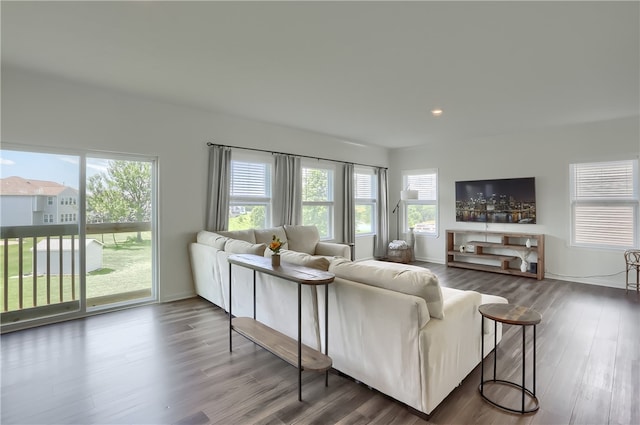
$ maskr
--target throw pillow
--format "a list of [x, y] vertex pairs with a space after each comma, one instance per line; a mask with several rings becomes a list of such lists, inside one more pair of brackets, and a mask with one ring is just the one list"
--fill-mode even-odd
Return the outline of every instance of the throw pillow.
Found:
[[236, 239], [229, 239], [225, 246], [225, 252], [232, 254], [251, 254], [263, 256], [267, 247], [265, 244], [252, 244], [248, 242]]
[[444, 319], [442, 291], [437, 277], [430, 270], [414, 266], [376, 261], [353, 262], [342, 258], [337, 258], [331, 262], [329, 269], [337, 277], [419, 297], [424, 299], [427, 305], [430, 317]]
[[283, 243], [282, 249], [289, 249], [286, 234], [283, 227], [281, 226], [276, 228], [266, 229], [254, 229], [255, 239], [255, 243], [264, 243], [268, 246], [271, 242], [274, 235], [282, 241]]
[[317, 244], [320, 240], [319, 232], [316, 226], [294, 225], [285, 225], [284, 228], [286, 233], [288, 244], [288, 249], [313, 255], [315, 254], [315, 249]]
[[281, 261], [302, 266], [309, 267], [320, 270], [327, 271], [331, 262], [326, 257], [320, 256], [310, 255], [305, 253], [288, 250], [282, 250], [281, 253]]
[[211, 246], [216, 248], [220, 250], [224, 250], [225, 244], [228, 239], [227, 237], [220, 235], [216, 233], [202, 230], [202, 231], [198, 232], [197, 237], [197, 242], [203, 244]]
[[254, 229], [249, 229], [247, 230], [223, 231], [218, 231], [219, 235], [225, 236], [232, 239], [236, 239], [248, 242], [254, 244], [256, 243], [256, 241], [254, 233]]

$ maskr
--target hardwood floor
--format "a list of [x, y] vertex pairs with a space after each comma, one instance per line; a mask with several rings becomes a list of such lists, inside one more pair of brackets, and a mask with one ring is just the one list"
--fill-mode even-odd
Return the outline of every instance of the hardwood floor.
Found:
[[[1, 335], [1, 424], [63, 423], [68, 424], [172, 424], [189, 425], [220, 424], [365, 424], [493, 424], [640, 424], [640, 301], [636, 294], [614, 289], [546, 279], [542, 281], [468, 270], [448, 268], [442, 265], [418, 263], [435, 271], [443, 285], [505, 296], [510, 302], [530, 306], [543, 314], [537, 335], [537, 392], [541, 408], [535, 415], [522, 416], [506, 413], [483, 402], [477, 391], [481, 371], [478, 366], [435, 411], [428, 422], [394, 400], [338, 374], [330, 373], [328, 389], [324, 385], [324, 374], [303, 373], [303, 402], [297, 402], [297, 369], [235, 334], [233, 354], [228, 351], [228, 321], [222, 310], [199, 298], [137, 308]], [[521, 328], [507, 326], [498, 350], [498, 375], [520, 382]]]

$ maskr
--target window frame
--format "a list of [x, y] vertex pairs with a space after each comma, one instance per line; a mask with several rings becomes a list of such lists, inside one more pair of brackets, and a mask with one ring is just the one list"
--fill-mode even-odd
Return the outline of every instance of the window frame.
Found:
[[[229, 229], [231, 224], [230, 220], [233, 218], [230, 212], [233, 207], [260, 206], [265, 206], [265, 217], [264, 228], [268, 228], [272, 227], [273, 194], [274, 164], [271, 156], [264, 156], [242, 152], [238, 153], [234, 152], [232, 154], [230, 171], [229, 204], [229, 210], [227, 213], [227, 224]], [[244, 163], [265, 165], [266, 169], [264, 175], [265, 179], [264, 183], [266, 192], [265, 196], [253, 196], [233, 195], [233, 175], [234, 163]], [[257, 228], [254, 225], [250, 228]]]
[[[638, 223], [640, 214], [640, 201], [639, 197], [640, 187], [640, 183], [638, 180], [639, 166], [637, 158], [625, 159], [599, 160], [574, 162], [569, 165], [569, 201], [570, 212], [569, 216], [570, 224], [570, 235], [569, 242], [571, 247], [613, 250], [623, 250], [633, 248], [637, 248], [640, 242], [640, 224]], [[594, 208], [603, 207], [630, 207], [633, 209], [631, 223], [633, 227], [630, 233], [632, 241], [631, 245], [581, 242], [575, 241], [578, 234], [576, 218], [577, 209], [581, 206]], [[604, 167], [607, 165], [613, 166], [630, 161], [632, 167], [631, 184], [633, 185], [631, 196], [587, 196], [581, 197], [576, 193], [579, 182], [576, 181], [576, 176], [577, 170], [580, 166], [591, 167], [600, 165]]]
[[[35, 307], [25, 320], [12, 323], [6, 325], [6, 330], [10, 331], [72, 319], [87, 317], [96, 313], [120, 310], [125, 307], [131, 307], [159, 301], [159, 265], [158, 248], [160, 237], [158, 214], [160, 206], [158, 199], [158, 157], [153, 156], [89, 150], [80, 148], [62, 148], [42, 146], [28, 146], [7, 142], [2, 145], [0, 152], [9, 151], [70, 157], [68, 162], [74, 164], [77, 170], [78, 195], [74, 197], [73, 205], [78, 205], [77, 212], [71, 214], [77, 224], [77, 233], [73, 233], [78, 239], [78, 253], [80, 260], [80, 272], [77, 276], [76, 282], [78, 294], [74, 301], [79, 305], [71, 305], [69, 309], [64, 312], [53, 314], [47, 313], [48, 306], [44, 306], [43, 315], [34, 314], [41, 306]], [[86, 205], [87, 191], [86, 187], [87, 165], [87, 158], [103, 158], [107, 160], [116, 160], [143, 161], [151, 163], [151, 210], [150, 225], [152, 234], [151, 249], [151, 295], [126, 301], [110, 303], [98, 306], [89, 305], [87, 301], [87, 273], [83, 273], [87, 234], [86, 217]], [[51, 223], [55, 224], [59, 212], [62, 221], [64, 214], [57, 209], [55, 213], [50, 214]], [[59, 198], [61, 206], [64, 198], [56, 196], [55, 203]]]
[[439, 177], [437, 168], [428, 168], [430, 169], [408, 170], [402, 171], [402, 187], [407, 189], [414, 190], [419, 189], [410, 181], [412, 177], [419, 176], [434, 176], [433, 189], [434, 194], [433, 198], [427, 197], [423, 190], [419, 190], [419, 199], [413, 200], [402, 200], [401, 203], [402, 218], [401, 223], [402, 228], [399, 229], [399, 233], [409, 233], [409, 216], [408, 218], [409, 207], [415, 205], [422, 205], [426, 206], [433, 205], [435, 212], [435, 222], [433, 231], [428, 231], [414, 228], [414, 233], [416, 236], [429, 237], [439, 237]]
[[[378, 208], [377, 191], [377, 180], [374, 169], [356, 168], [354, 170], [354, 207], [363, 206], [371, 206], [371, 228], [369, 232], [358, 232], [357, 225], [356, 221], [356, 237], [363, 236], [377, 235], [377, 212]], [[359, 197], [358, 184], [358, 176], [367, 176], [370, 180], [371, 194], [370, 192], [371, 197]]]
[[[305, 223], [304, 218], [304, 211], [305, 207], [319, 206], [328, 207], [328, 219], [327, 228], [328, 234], [324, 235], [321, 232], [320, 237], [321, 240], [333, 240], [335, 236], [335, 196], [336, 172], [334, 164], [326, 164], [315, 162], [303, 161], [301, 165], [302, 193], [302, 202], [301, 207], [303, 216], [302, 221], [302, 225], [314, 225], [314, 223]], [[327, 171], [327, 184], [328, 192], [326, 201], [305, 201], [305, 181], [304, 177], [306, 169], [313, 170], [318, 170]]]

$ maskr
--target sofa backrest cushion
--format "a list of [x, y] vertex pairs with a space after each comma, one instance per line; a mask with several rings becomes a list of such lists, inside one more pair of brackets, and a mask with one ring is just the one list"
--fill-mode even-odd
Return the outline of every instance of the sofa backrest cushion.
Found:
[[232, 254], [252, 254], [257, 255], [264, 256], [266, 248], [267, 248], [265, 244], [253, 244], [242, 240], [236, 239], [229, 239], [225, 245], [225, 252]]
[[288, 250], [282, 250], [281, 253], [281, 260], [285, 262], [316, 269], [326, 271], [329, 269], [330, 261], [327, 257], [321, 256], [312, 255], [300, 252]]
[[427, 305], [430, 317], [440, 319], [444, 319], [443, 306], [443, 297], [438, 278], [428, 269], [407, 265], [377, 261], [372, 261], [353, 262], [347, 259], [335, 258], [331, 263], [328, 271], [334, 273], [337, 277], [419, 297], [424, 299]]
[[289, 245], [288, 249], [313, 255], [315, 254], [315, 249], [317, 244], [320, 240], [319, 232], [316, 226], [296, 225], [284, 225], [287, 239]]
[[231, 239], [236, 239], [248, 242], [252, 244], [256, 244], [256, 241], [254, 233], [254, 229], [249, 229], [247, 230], [223, 231], [218, 231], [219, 235], [225, 236]]
[[221, 235], [216, 233], [203, 230], [203, 231], [198, 232], [196, 240], [199, 243], [211, 246], [216, 248], [220, 250], [224, 250], [225, 244], [228, 239], [227, 237]]
[[288, 249], [288, 243], [286, 234], [283, 227], [278, 227], [267, 229], [254, 229], [255, 241], [257, 243], [265, 243], [268, 247], [271, 242], [274, 235], [278, 238], [283, 242], [282, 249]]

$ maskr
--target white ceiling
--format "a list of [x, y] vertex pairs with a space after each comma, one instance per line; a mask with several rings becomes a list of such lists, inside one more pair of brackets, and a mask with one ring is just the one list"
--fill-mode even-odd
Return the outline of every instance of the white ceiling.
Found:
[[[640, 115], [640, 2], [179, 2], [1, 2], [2, 65], [36, 70], [126, 92], [332, 135], [347, 141], [392, 148], [437, 143], [451, 143], [475, 137], [534, 130], [538, 128]], [[446, 113], [437, 119], [429, 115], [433, 107], [442, 107]]]

